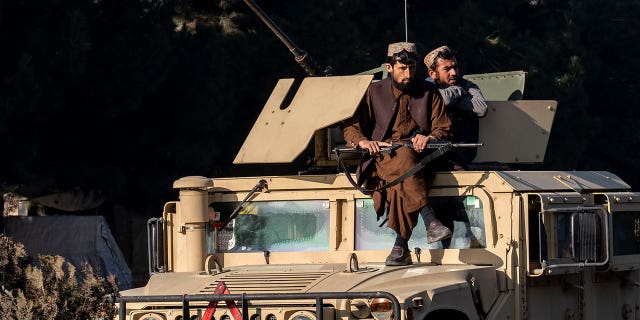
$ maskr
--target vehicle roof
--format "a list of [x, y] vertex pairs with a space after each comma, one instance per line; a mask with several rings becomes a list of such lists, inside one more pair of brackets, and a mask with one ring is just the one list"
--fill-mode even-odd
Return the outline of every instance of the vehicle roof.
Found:
[[[494, 192], [523, 192], [544, 191], [555, 192], [608, 191], [630, 191], [630, 186], [613, 173], [602, 171], [455, 171], [453, 172], [438, 172], [433, 184], [434, 188], [445, 187], [486, 186]], [[174, 188], [207, 188], [214, 192], [227, 193], [246, 192], [252, 189], [260, 179], [267, 180], [269, 191], [300, 190], [311, 190], [354, 189], [344, 174], [327, 174], [325, 175], [302, 175], [222, 178], [188, 177], [182, 178], [174, 182]]]
[[609, 190], [614, 189], [630, 189], [630, 186], [617, 176], [609, 172], [603, 171], [500, 171], [495, 172], [516, 191], [553, 190], [598, 190], [605, 189]]

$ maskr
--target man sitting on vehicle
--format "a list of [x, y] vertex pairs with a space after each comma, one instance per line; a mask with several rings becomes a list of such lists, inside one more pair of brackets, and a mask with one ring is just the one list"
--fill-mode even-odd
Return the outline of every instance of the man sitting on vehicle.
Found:
[[[485, 116], [487, 109], [487, 105], [479, 88], [476, 84], [463, 78], [459, 70], [458, 60], [454, 51], [447, 46], [442, 46], [435, 49], [425, 56], [424, 62], [428, 70], [429, 76], [426, 80], [436, 84], [443, 99], [446, 111], [452, 122], [452, 141], [473, 143], [478, 142], [479, 123], [478, 119]], [[477, 152], [476, 148], [459, 148], [449, 152], [451, 164], [454, 170], [468, 170], [468, 164], [475, 158]]]
[[[366, 180], [368, 188], [373, 189], [394, 180], [413, 168], [423, 157], [428, 142], [448, 138], [451, 122], [445, 111], [443, 100], [435, 85], [421, 79], [414, 78], [417, 57], [415, 44], [406, 42], [391, 43], [388, 48], [386, 68], [390, 76], [370, 85], [355, 115], [347, 121], [344, 130], [345, 142], [355, 148], [367, 149], [371, 157], [362, 161], [358, 167], [358, 182]], [[436, 242], [451, 236], [451, 231], [438, 220], [427, 204], [427, 197], [433, 172], [428, 168], [409, 177], [400, 183], [386, 189], [373, 192], [374, 207], [379, 218], [387, 211], [388, 227], [396, 231], [396, 240], [393, 248], [386, 260], [386, 265], [407, 265], [412, 264], [408, 243], [420, 213], [427, 227], [428, 243]], [[401, 141], [411, 141], [414, 148], [402, 147], [389, 154], [380, 154], [380, 148]]]

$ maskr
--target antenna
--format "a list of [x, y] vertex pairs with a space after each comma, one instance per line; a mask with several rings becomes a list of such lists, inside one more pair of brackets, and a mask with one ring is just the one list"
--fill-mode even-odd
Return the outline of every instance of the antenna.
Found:
[[404, 13], [405, 31], [405, 42], [408, 42], [408, 27], [407, 10], [407, 0], [404, 0]]

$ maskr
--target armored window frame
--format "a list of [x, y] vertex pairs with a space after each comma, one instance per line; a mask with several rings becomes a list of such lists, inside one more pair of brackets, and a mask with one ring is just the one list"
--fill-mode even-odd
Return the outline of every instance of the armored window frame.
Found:
[[[611, 222], [609, 232], [612, 236], [611, 245], [611, 256], [609, 268], [614, 271], [640, 270], [640, 193], [636, 192], [618, 192], [616, 193], [600, 193], [595, 196], [596, 202], [607, 207]], [[628, 244], [622, 242], [631, 240], [636, 240], [635, 253], [629, 251]], [[620, 246], [619, 244], [623, 244], [626, 248]], [[632, 219], [628, 218], [632, 215]]]

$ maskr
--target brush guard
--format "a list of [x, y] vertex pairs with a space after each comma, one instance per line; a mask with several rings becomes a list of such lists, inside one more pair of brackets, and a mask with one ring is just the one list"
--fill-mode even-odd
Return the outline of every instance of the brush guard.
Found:
[[[119, 320], [125, 320], [127, 312], [127, 303], [148, 302], [182, 302], [183, 319], [191, 319], [190, 306], [190, 302], [196, 301], [200, 302], [223, 301], [236, 301], [238, 306], [241, 308], [242, 320], [249, 320], [248, 313], [249, 306], [254, 307], [260, 307], [260, 305], [249, 304], [253, 301], [299, 300], [316, 300], [314, 305], [316, 309], [316, 319], [323, 319], [324, 307], [324, 299], [351, 299], [364, 298], [368, 299], [381, 298], [387, 298], [393, 303], [393, 312], [392, 319], [401, 320], [401, 309], [400, 304], [396, 297], [389, 293], [380, 291], [378, 292], [334, 292], [279, 294], [218, 294], [196, 295], [168, 295], [146, 296], [127, 296], [115, 298], [119, 308]], [[299, 303], [278, 304], [278, 306], [284, 307], [311, 307], [308, 303]]]

